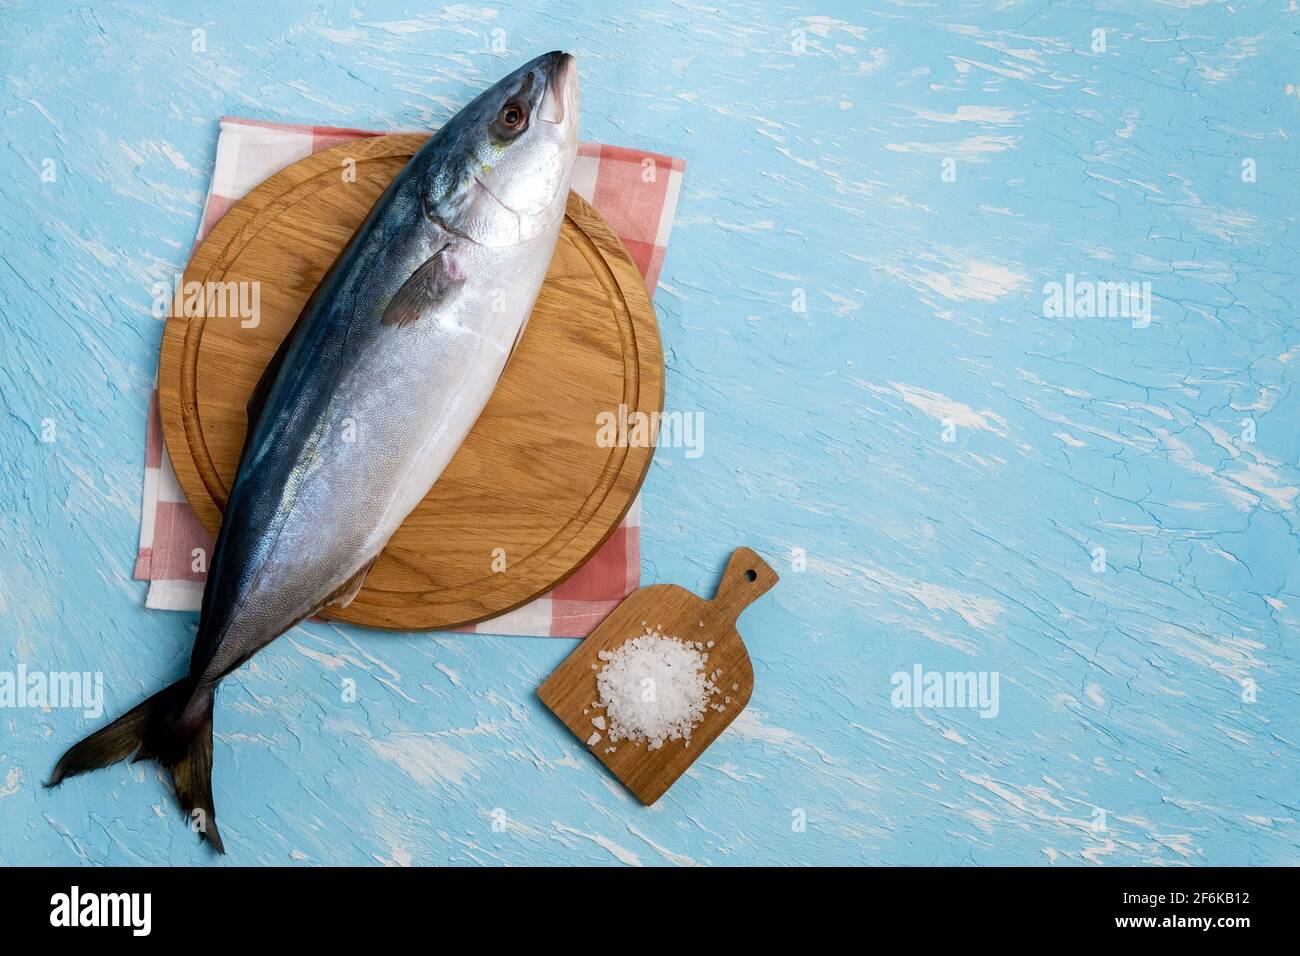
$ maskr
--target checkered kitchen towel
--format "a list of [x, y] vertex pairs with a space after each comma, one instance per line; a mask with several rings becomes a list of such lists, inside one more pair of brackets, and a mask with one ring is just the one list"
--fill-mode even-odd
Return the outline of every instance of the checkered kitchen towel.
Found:
[[[653, 297], [668, 241], [684, 168], [683, 160], [626, 148], [582, 143], [575, 164], [572, 187], [598, 211], [627, 248]], [[146, 606], [159, 609], [196, 610], [200, 604], [205, 574], [192, 570], [194, 549], [210, 551], [212, 540], [187, 503], [164, 448], [156, 387], [148, 414], [143, 510], [136, 578], [150, 581]], [[570, 578], [528, 605], [464, 630], [481, 633], [567, 637], [584, 637], [624, 597], [640, 585], [639, 497], [609, 540]], [[359, 138], [382, 134], [360, 130], [280, 124], [226, 117], [222, 119], [214, 171], [196, 245], [235, 202], [275, 172], [315, 152]]]

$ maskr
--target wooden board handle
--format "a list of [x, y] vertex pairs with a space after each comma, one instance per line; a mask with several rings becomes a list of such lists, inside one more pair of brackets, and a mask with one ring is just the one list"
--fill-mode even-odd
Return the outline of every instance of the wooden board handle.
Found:
[[714, 604], [725, 610], [733, 620], [750, 604], [774, 586], [779, 580], [779, 576], [756, 552], [747, 547], [740, 547], [734, 551], [726, 567], [713, 600]]

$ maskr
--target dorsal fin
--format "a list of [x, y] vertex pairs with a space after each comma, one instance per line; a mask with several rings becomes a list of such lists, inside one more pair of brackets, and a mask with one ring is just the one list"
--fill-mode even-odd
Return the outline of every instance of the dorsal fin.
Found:
[[247, 431], [249, 435], [254, 431], [264, 409], [272, 387], [284, 363], [298, 326], [295, 325], [281, 342], [273, 356], [264, 370], [246, 405]]

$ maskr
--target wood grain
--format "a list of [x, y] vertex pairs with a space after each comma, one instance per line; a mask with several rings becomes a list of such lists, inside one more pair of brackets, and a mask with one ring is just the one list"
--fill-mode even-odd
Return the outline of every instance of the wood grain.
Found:
[[712, 700], [722, 704], [725, 695], [731, 698], [721, 712], [708, 707], [700, 724], [693, 730], [689, 746], [680, 741], [665, 741], [662, 747], [653, 751], [625, 740], [611, 743], [606, 732], [589, 750], [647, 806], [657, 801], [747, 705], [754, 687], [753, 667], [736, 627], [736, 619], [745, 608], [777, 583], [779, 576], [755, 551], [741, 546], [731, 556], [714, 598], [706, 600], [675, 584], [643, 587], [624, 600], [561, 664], [538, 689], [538, 696], [585, 744], [595, 729], [592, 718], [605, 712], [591, 707], [598, 698], [596, 683], [601, 651], [612, 651], [650, 626], [665, 635], [706, 644], [708, 671], [722, 670], [717, 682], [724, 691]]
[[[327, 617], [389, 629], [442, 629], [465, 625], [508, 611], [542, 594], [576, 570], [607, 539], [633, 501], [650, 463], [652, 448], [602, 447], [596, 442], [598, 413], [659, 412], [663, 402], [663, 357], [656, 320], [639, 273], [619, 240], [585, 201], [571, 193], [558, 246], [523, 339], [478, 423], [433, 489], [395, 534], [349, 608], [328, 608]], [[166, 445], [181, 486], [202, 523], [215, 534], [243, 444], [246, 400], [271, 356], [320, 279], [374, 202], [426, 137], [404, 133], [358, 141], [314, 154], [275, 174], [228, 211], [191, 258], [184, 281], [258, 282], [260, 313], [256, 326], [244, 327], [237, 317], [186, 317], [178, 306], [165, 325], [159, 376], [160, 405]], [[505, 570], [493, 571], [495, 548], [504, 552]], [[354, 163], [355, 182], [342, 175]]]

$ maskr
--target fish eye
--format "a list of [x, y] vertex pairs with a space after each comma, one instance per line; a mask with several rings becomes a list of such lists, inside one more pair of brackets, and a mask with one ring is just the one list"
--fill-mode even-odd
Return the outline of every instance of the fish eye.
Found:
[[499, 128], [500, 132], [507, 136], [519, 133], [526, 127], [528, 118], [526, 110], [521, 104], [512, 101], [504, 105], [499, 113], [496, 124]]

